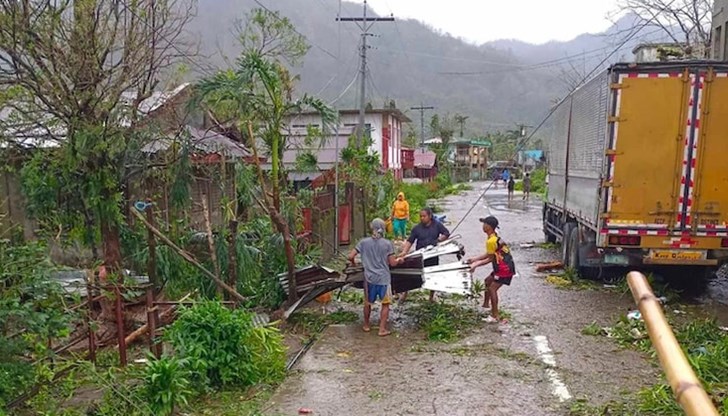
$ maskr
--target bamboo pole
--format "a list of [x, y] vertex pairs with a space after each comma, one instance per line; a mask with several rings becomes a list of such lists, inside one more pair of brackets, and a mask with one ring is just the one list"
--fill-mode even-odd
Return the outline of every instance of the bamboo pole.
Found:
[[678, 343], [671, 328], [666, 319], [660, 302], [655, 296], [644, 275], [638, 272], [630, 272], [627, 277], [628, 284], [644, 320], [654, 348], [657, 353], [660, 363], [677, 401], [688, 416], [704, 416], [719, 415], [710, 398], [704, 390]]

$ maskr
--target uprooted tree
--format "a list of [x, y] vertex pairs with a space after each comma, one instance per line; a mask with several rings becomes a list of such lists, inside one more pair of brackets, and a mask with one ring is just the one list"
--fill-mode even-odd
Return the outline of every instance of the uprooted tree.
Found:
[[104, 262], [111, 271], [119, 270], [121, 263], [120, 225], [123, 220], [124, 184], [134, 166], [139, 145], [135, 127], [139, 119], [139, 104], [150, 96], [157, 85], [161, 73], [170, 69], [186, 52], [181, 38], [185, 24], [190, 20], [193, 0], [144, 0], [128, 1], [106, 0], [0, 0], [0, 91], [4, 98], [3, 107], [12, 112], [1, 127], [9, 146], [38, 147], [44, 150], [35, 154], [34, 163], [27, 164], [23, 173], [33, 186], [26, 187], [29, 207], [47, 227], [80, 234], [98, 257], [96, 246], [101, 241]]
[[[244, 49], [234, 68], [220, 72], [214, 76], [202, 80], [198, 85], [201, 100], [208, 107], [211, 117], [222, 129], [231, 130], [253, 150], [259, 184], [262, 191], [255, 198], [258, 204], [270, 217], [272, 222], [283, 238], [286, 257], [289, 288], [289, 305], [297, 299], [295, 276], [295, 255], [292, 242], [292, 229], [282, 212], [281, 203], [285, 179], [282, 170], [283, 154], [289, 141], [285, 131], [286, 118], [310, 108], [321, 114], [324, 130], [336, 119], [336, 113], [319, 99], [305, 95], [298, 99], [294, 99], [294, 79], [282, 62], [294, 63], [303, 57], [308, 48], [303, 37], [297, 33], [288, 19], [266, 10], [255, 9], [248, 17], [247, 23], [241, 31], [240, 40]], [[270, 157], [270, 174], [267, 179], [259, 163], [262, 156]], [[262, 153], [258, 149], [259, 144], [263, 146]]]

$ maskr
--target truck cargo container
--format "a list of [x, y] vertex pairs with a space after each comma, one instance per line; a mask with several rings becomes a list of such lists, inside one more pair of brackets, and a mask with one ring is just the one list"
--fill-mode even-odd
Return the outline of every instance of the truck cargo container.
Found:
[[596, 76], [565, 98], [534, 137], [547, 143], [549, 180], [543, 212], [543, 227], [547, 242], [561, 242], [564, 265], [585, 272], [596, 272], [612, 266], [698, 266], [705, 271], [715, 270], [728, 255], [728, 64], [703, 61], [616, 64]]

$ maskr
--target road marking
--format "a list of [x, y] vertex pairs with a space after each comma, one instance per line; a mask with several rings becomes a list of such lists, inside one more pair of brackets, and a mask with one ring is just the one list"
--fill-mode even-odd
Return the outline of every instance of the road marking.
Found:
[[567, 386], [562, 382], [554, 367], [556, 367], [556, 361], [552, 351], [549, 345], [548, 340], [545, 336], [534, 336], [533, 339], [535, 343], [538, 354], [542, 362], [547, 366], [546, 373], [552, 385], [552, 392], [561, 402], [569, 401], [572, 397], [568, 390]]

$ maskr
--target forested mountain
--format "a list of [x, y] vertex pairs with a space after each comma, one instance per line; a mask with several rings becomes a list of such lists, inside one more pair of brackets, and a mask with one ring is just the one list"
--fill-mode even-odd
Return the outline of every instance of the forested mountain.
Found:
[[[370, 78], [367, 83], [367, 98], [376, 107], [391, 99], [403, 110], [420, 103], [435, 106], [438, 113], [459, 113], [470, 117], [466, 129], [473, 134], [510, 128], [516, 123], [535, 124], [546, 113], [552, 103], [562, 97], [574, 82], [586, 74], [621, 42], [634, 26], [634, 19], [627, 16], [616, 22], [614, 27], [602, 34], [584, 34], [569, 42], [548, 42], [537, 46], [507, 39], [477, 46], [436, 30], [416, 20], [399, 20], [395, 23], [376, 23], [371, 31], [377, 36], [367, 39], [372, 47], [369, 53]], [[312, 46], [302, 65], [293, 71], [300, 75], [299, 91], [317, 94], [343, 108], [355, 106], [359, 84], [353, 83], [358, 67], [359, 30], [354, 23], [336, 23], [339, 6], [339, 0], [260, 0], [269, 8], [289, 17]], [[259, 6], [252, 0], [199, 0], [197, 15], [190, 24], [190, 32], [200, 41], [205, 63], [221, 67], [228, 65], [223, 57], [234, 58], [239, 52], [236, 39], [236, 27], [250, 9]], [[633, 46], [651, 33], [645, 31], [626, 44], [611, 60], [630, 60]], [[362, 5], [343, 2], [341, 15], [358, 16], [362, 11]], [[654, 41], [654, 32], [649, 39]]]

